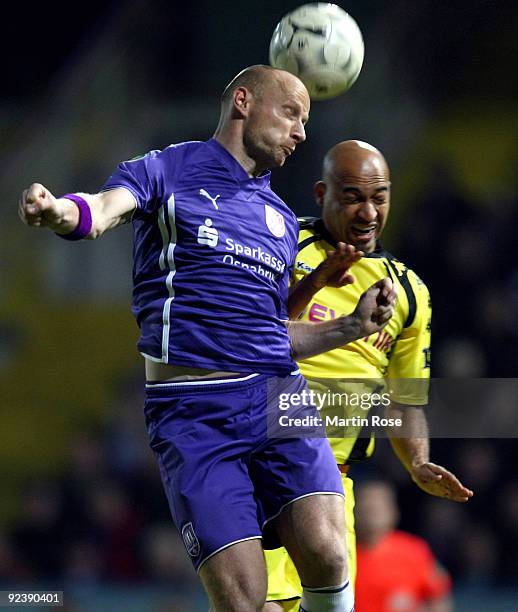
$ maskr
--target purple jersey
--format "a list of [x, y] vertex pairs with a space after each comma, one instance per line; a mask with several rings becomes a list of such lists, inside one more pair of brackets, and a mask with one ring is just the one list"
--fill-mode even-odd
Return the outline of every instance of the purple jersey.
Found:
[[138, 347], [143, 355], [159, 362], [191, 367], [281, 375], [285, 375], [297, 368], [290, 355], [290, 343], [284, 321], [288, 319], [286, 308], [288, 285], [297, 246], [298, 227], [295, 215], [270, 188], [270, 172], [252, 179], [233, 156], [215, 140], [205, 142], [189, 142], [170, 146], [162, 151], [153, 151], [141, 158], [123, 162], [105, 184], [103, 190], [125, 187], [134, 195], [137, 206], [133, 218], [134, 235], [133, 310], [141, 331]]

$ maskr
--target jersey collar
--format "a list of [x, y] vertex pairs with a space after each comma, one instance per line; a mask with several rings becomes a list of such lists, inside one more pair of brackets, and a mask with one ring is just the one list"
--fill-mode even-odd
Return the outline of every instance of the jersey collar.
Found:
[[234, 179], [240, 183], [245, 183], [250, 187], [258, 189], [262, 189], [269, 186], [270, 182], [271, 172], [267, 171], [257, 177], [250, 177], [243, 167], [229, 151], [214, 138], [210, 138], [206, 143], [214, 155], [230, 173]]

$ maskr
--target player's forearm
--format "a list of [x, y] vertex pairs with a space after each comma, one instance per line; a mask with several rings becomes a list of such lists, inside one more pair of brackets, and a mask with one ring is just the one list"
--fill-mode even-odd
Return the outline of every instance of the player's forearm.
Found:
[[[104, 194], [100, 193], [96, 194], [77, 193], [89, 206], [92, 222], [91, 230], [85, 238], [91, 240], [98, 238], [108, 230], [119, 225], [121, 221], [107, 214], [106, 207], [104, 203]], [[79, 221], [79, 210], [77, 204], [63, 197], [60, 201], [70, 202], [75, 209], [73, 216], [76, 225], [71, 226], [71, 224], [67, 225], [69, 233], [76, 228]], [[65, 233], [63, 230], [57, 233]]]
[[[92, 223], [91, 228], [88, 234], [85, 238], [93, 240], [99, 237], [108, 230], [128, 222], [131, 218], [134, 207], [133, 198], [125, 188], [119, 188], [110, 191], [93, 194], [80, 193], [76, 194], [82, 198], [87, 204], [90, 211]], [[61, 198], [58, 202], [70, 203], [75, 210], [73, 213], [69, 212], [67, 207], [67, 222], [62, 231], [57, 232], [61, 234], [71, 232], [76, 228], [79, 221], [79, 209], [77, 204], [65, 198]], [[68, 231], [65, 231], [65, 226]]]
[[406, 405], [403, 406], [393, 402], [386, 410], [386, 415], [388, 418], [401, 419], [403, 426], [393, 429], [388, 429], [388, 433], [392, 447], [401, 462], [410, 474], [411, 474], [414, 467], [429, 461], [429, 446], [428, 427], [425, 413], [423, 407]]
[[294, 359], [298, 360], [313, 356], [339, 347], [358, 339], [366, 335], [358, 318], [353, 314], [351, 315], [337, 318], [333, 320], [320, 323], [310, 323], [298, 321], [289, 321], [287, 325], [292, 347], [292, 354]]
[[29, 188], [23, 191], [18, 204], [18, 213], [22, 221], [29, 226], [47, 228], [71, 240], [92, 239], [96, 238], [107, 230], [129, 221], [136, 206], [136, 200], [134, 196], [128, 189], [121, 187], [97, 194], [69, 193], [61, 198], [57, 198], [43, 185], [39, 183], [33, 183]]
[[312, 299], [314, 295], [321, 289], [314, 284], [312, 274], [308, 274], [308, 275], [291, 287], [288, 300], [288, 314], [290, 319], [293, 320], [297, 319], [304, 311]]
[[[47, 227], [52, 231], [58, 234], [63, 235], [72, 233], [78, 226], [80, 219], [80, 211], [77, 203], [65, 197], [55, 199], [55, 218], [47, 222]], [[92, 227], [85, 239], [94, 239], [103, 233], [105, 229], [102, 216], [99, 212], [99, 194], [75, 193], [88, 204], [92, 219]]]

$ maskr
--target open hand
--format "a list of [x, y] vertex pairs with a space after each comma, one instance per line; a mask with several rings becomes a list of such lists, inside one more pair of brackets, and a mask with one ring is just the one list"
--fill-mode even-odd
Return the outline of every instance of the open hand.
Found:
[[412, 479], [422, 490], [431, 495], [448, 499], [458, 502], [466, 502], [473, 496], [473, 492], [462, 485], [456, 476], [443, 467], [430, 462], [426, 462], [412, 467], [411, 472]]
[[340, 287], [354, 283], [354, 276], [349, 271], [352, 265], [362, 257], [364, 253], [351, 245], [339, 242], [335, 251], [330, 251], [326, 259], [310, 274], [312, 286], [317, 290], [319, 290], [326, 286], [336, 287]]

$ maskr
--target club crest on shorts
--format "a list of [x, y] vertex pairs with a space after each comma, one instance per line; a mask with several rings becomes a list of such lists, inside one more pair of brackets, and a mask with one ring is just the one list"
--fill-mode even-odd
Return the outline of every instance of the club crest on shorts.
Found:
[[265, 204], [265, 218], [266, 224], [268, 228], [273, 235], [278, 238], [282, 238], [285, 234], [285, 221], [283, 216], [273, 208], [267, 204]]
[[188, 554], [193, 557], [197, 557], [200, 553], [200, 544], [198, 539], [195, 533], [192, 521], [184, 525], [181, 531], [181, 535]]

